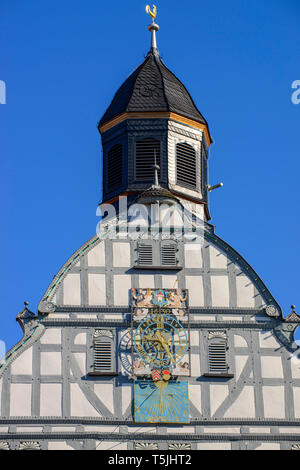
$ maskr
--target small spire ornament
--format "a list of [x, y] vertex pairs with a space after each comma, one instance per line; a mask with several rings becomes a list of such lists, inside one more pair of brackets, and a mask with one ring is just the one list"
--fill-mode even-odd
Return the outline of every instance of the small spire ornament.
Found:
[[149, 5], [147, 5], [146, 8], [146, 13], [150, 15], [152, 18], [152, 23], [155, 24], [155, 19], [157, 15], [157, 8], [154, 4], [153, 7], [153, 11], [151, 11], [151, 9]]
[[152, 11], [149, 5], [147, 5], [146, 8], [146, 13], [150, 15], [152, 18], [152, 24], [148, 25], [148, 29], [151, 33], [151, 52], [156, 55], [158, 55], [158, 52], [156, 38], [156, 33], [159, 29], [159, 26], [155, 23], [155, 19], [157, 15], [157, 8], [154, 4], [153, 6], [153, 10]]

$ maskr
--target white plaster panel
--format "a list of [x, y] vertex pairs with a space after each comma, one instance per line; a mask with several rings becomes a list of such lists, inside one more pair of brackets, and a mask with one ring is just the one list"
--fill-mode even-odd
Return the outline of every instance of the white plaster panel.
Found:
[[284, 390], [284, 386], [264, 386], [263, 389], [264, 411], [265, 418], [276, 418], [281, 419], [285, 418], [285, 409]]
[[132, 387], [130, 386], [122, 386], [122, 413], [124, 414], [129, 406], [131, 402], [132, 398]]
[[238, 380], [245, 366], [249, 356], [235, 356], [235, 376], [236, 381]]
[[249, 432], [255, 434], [269, 434], [271, 433], [270, 428], [266, 427], [262, 427], [259, 426], [255, 427], [251, 427], [249, 428]]
[[199, 346], [200, 341], [199, 338], [199, 331], [190, 331], [190, 342], [191, 346]]
[[197, 443], [197, 449], [200, 450], [217, 450], [221, 451], [226, 450], [231, 450], [231, 444], [229, 443], [223, 443], [219, 442], [211, 443], [206, 442], [208, 443]]
[[202, 412], [201, 397], [201, 385], [193, 384], [189, 384], [188, 388], [189, 394], [189, 399], [191, 402], [200, 413]]
[[11, 374], [14, 375], [32, 375], [32, 347], [31, 347], [25, 351], [11, 363]]
[[209, 321], [215, 322], [216, 320], [216, 316], [205, 315], [201, 314], [200, 315], [194, 314], [193, 317], [194, 320], [197, 321], [202, 322], [200, 321], [207, 322], [211, 322]]
[[75, 450], [69, 445], [68, 445], [66, 441], [50, 441], [48, 444], [48, 450]]
[[281, 357], [267, 356], [261, 356], [261, 361], [262, 377], [265, 378], [283, 378], [283, 370]]
[[198, 377], [201, 375], [200, 370], [200, 358], [199, 354], [191, 354], [191, 375], [194, 377]]
[[236, 277], [237, 296], [237, 306], [240, 307], [255, 307], [254, 286], [253, 284], [248, 277], [243, 275], [240, 275]]
[[185, 253], [185, 267], [188, 268], [202, 268], [203, 266], [202, 250], [202, 246], [201, 244], [193, 243], [189, 243], [184, 245]]
[[119, 306], [127, 306], [129, 303], [129, 292], [131, 288], [131, 275], [114, 275], [114, 305]]
[[0, 433], [8, 433], [9, 427], [7, 426], [0, 426]]
[[228, 262], [228, 258], [219, 250], [212, 245], [211, 244], [209, 248], [210, 260], [210, 267], [214, 269], [227, 269]]
[[112, 451], [121, 450], [127, 450], [127, 443], [115, 441], [96, 441], [96, 450], [114, 450]]
[[52, 426], [52, 433], [59, 432], [76, 432], [76, 427], [68, 426]]
[[144, 274], [146, 275], [140, 275], [138, 276], [139, 284], [139, 288], [154, 288], [155, 286], [154, 275], [150, 275]]
[[256, 450], [264, 450], [262, 451], [269, 450], [280, 450], [280, 443], [272, 443], [266, 442], [268, 443], [263, 443], [259, 445], [259, 446], [254, 449]]
[[286, 434], [300, 434], [300, 426], [298, 427], [292, 427], [286, 426], [284, 427], [280, 427], [279, 429], [279, 433]]
[[2, 388], [2, 384], [3, 382], [1, 378], [0, 383], [0, 417], [2, 412], [1, 411], [1, 406], [2, 400], [1, 402]]
[[80, 305], [81, 303], [80, 284], [80, 274], [78, 273], [69, 273], [64, 280], [63, 284], [64, 302], [65, 305]]
[[94, 267], [96, 266], [101, 267], [105, 266], [105, 243], [106, 242], [102, 241], [96, 245], [87, 255], [88, 259], [88, 265]]
[[87, 371], [86, 360], [86, 353], [73, 353], [75, 361], [76, 361], [78, 368], [79, 366], [80, 371], [83, 376], [86, 375]]
[[122, 314], [113, 314], [111, 315], [104, 315], [104, 319], [107, 320], [122, 320], [123, 318]]
[[71, 416], [86, 417], [91, 417], [100, 415], [94, 407], [90, 403], [81, 390], [77, 383], [70, 384], [71, 406]]
[[37, 427], [31, 426], [33, 427], [28, 426], [24, 427], [25, 426], [19, 427], [19, 426], [16, 428], [16, 432], [19, 433], [32, 433], [34, 432], [39, 433], [43, 432], [43, 427]]
[[245, 386], [239, 395], [234, 402], [228, 409], [224, 415], [224, 417], [229, 418], [255, 418], [255, 407], [254, 388], [251, 386]]
[[41, 352], [41, 375], [61, 375], [61, 353], [59, 352]]
[[216, 307], [229, 307], [229, 286], [228, 277], [226, 276], [211, 276], [212, 299], [212, 305]]
[[90, 432], [109, 433], [113, 433], [118, 434], [119, 432], [119, 427], [113, 426], [108, 426], [104, 425], [106, 426], [85, 426], [84, 429], [85, 431]]
[[260, 347], [265, 348], [270, 348], [272, 349], [280, 347], [281, 348], [282, 346], [272, 332], [273, 331], [268, 330], [264, 330], [260, 332], [259, 333], [259, 341]]
[[243, 336], [239, 335], [234, 335], [234, 346], [239, 348], [248, 347], [247, 341], [246, 340]]
[[58, 384], [42, 383], [41, 386], [40, 409], [40, 416], [62, 416], [62, 385]]
[[70, 318], [70, 314], [65, 314], [49, 313], [51, 314], [47, 315], [47, 319], [66, 319]]
[[106, 305], [106, 283], [105, 274], [95, 274], [89, 273], [88, 276], [88, 287], [89, 305]]
[[165, 289], [171, 289], [175, 287], [173, 286], [177, 287], [176, 283], [177, 277], [176, 275], [163, 275], [162, 278], [162, 288]]
[[31, 399], [32, 389], [31, 384], [22, 384], [12, 383], [10, 386], [10, 416], [31, 416]]
[[53, 328], [47, 327], [43, 335], [40, 340], [41, 344], [61, 344], [61, 329], [59, 328]]
[[227, 434], [240, 434], [240, 427], [227, 427], [221, 426], [223, 427], [208, 427], [204, 428], [204, 433], [209, 434], [218, 434], [222, 435]]
[[211, 415], [212, 417], [219, 407], [224, 401], [228, 396], [229, 391], [227, 385], [210, 385], [210, 399]]
[[111, 413], [114, 413], [114, 397], [113, 395], [114, 385], [109, 383], [103, 383], [99, 384], [95, 384], [94, 387], [94, 391], [100, 400], [107, 407]]
[[139, 433], [154, 434], [157, 432], [157, 428], [153, 427], [154, 428], [150, 428], [144, 427], [146, 428], [136, 427], [128, 427], [128, 433]]
[[300, 356], [300, 355], [297, 351], [297, 354], [293, 355], [290, 361], [291, 367], [292, 378], [295, 379], [299, 379], [300, 377], [300, 358], [297, 356]]
[[188, 289], [189, 295], [189, 305], [193, 307], [193, 306], [197, 306], [200, 307], [204, 306], [204, 297], [203, 280], [202, 276], [186, 276], [186, 288]]
[[294, 400], [295, 418], [300, 418], [300, 387], [294, 387], [293, 390]]
[[130, 243], [123, 243], [113, 242], [113, 266], [116, 267], [129, 267], [131, 266], [130, 253]]
[[74, 343], [74, 344], [79, 345], [85, 345], [87, 341], [87, 337], [86, 333], [79, 333], [75, 336]]
[[167, 433], [180, 434], [194, 434], [195, 430], [194, 431], [194, 427], [189, 426], [186, 426], [182, 427], [167, 427], [166, 429]]

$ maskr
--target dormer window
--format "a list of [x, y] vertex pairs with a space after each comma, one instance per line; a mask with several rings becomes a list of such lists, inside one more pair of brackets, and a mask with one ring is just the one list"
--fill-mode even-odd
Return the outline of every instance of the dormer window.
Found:
[[197, 191], [197, 175], [196, 171], [197, 167], [196, 162], [196, 152], [194, 148], [190, 145], [186, 143], [178, 143], [176, 146], [176, 181], [177, 185], [183, 186]]
[[[146, 138], [136, 142], [135, 151], [135, 176], [136, 180], [148, 182], [153, 182], [154, 178], [154, 169], [153, 167], [155, 163], [161, 167], [161, 141], [151, 138]], [[160, 171], [158, 171], [158, 177], [160, 177]]]

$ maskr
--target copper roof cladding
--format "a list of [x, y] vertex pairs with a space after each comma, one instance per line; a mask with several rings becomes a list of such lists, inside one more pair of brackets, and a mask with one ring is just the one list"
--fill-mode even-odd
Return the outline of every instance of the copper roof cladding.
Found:
[[158, 54], [156, 54], [150, 51], [143, 63], [132, 73], [118, 90], [115, 95], [111, 103], [99, 123], [99, 127], [110, 121], [123, 113], [146, 112], [170, 112], [175, 113], [207, 126], [207, 122], [198, 110], [186, 88], [178, 79], [164, 64]]

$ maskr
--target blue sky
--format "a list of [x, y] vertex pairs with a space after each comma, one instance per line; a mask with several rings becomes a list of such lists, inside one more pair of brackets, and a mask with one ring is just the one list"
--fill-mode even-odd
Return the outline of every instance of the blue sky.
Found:
[[[0, 337], [10, 348], [23, 334], [14, 319], [27, 299], [34, 311], [52, 278], [70, 255], [95, 233], [97, 204], [101, 199], [101, 147], [97, 124], [118, 87], [143, 59], [149, 48], [150, 37], [147, 28], [150, 19], [145, 13], [145, 0], [117, 1], [113, 2], [66, 0], [0, 0], [0, 79], [6, 83], [6, 105], [0, 104], [2, 229], [0, 234], [2, 250], [1, 289], [1, 326]], [[159, 32], [158, 43], [164, 62], [186, 85], [198, 107], [209, 123], [214, 142], [210, 155], [210, 184], [224, 181], [224, 187], [211, 193], [210, 208], [216, 232], [242, 254], [260, 275], [287, 315], [291, 305], [296, 303], [300, 314], [299, 277], [299, 232], [300, 106], [292, 103], [292, 82], [300, 79], [299, 61], [300, 51], [300, 0], [229, 0], [199, 1], [157, 0]]]

